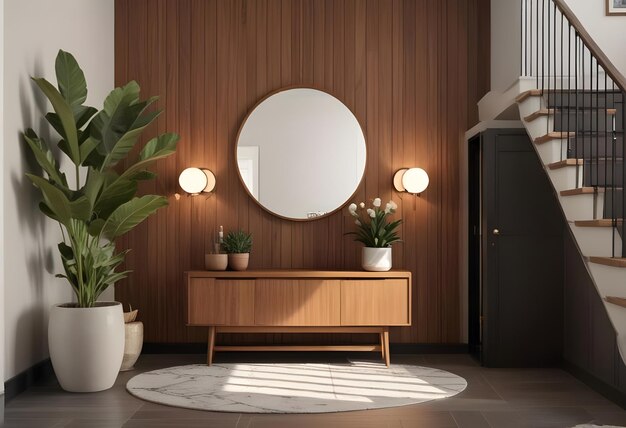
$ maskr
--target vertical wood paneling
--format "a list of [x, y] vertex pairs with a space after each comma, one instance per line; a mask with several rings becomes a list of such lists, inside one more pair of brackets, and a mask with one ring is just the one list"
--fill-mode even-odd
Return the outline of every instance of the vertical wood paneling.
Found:
[[[269, 215], [247, 196], [237, 176], [234, 155], [235, 136], [245, 114], [264, 95], [283, 86], [304, 85], [320, 88], [342, 100], [354, 113], [366, 133], [368, 152], [366, 176], [355, 197], [360, 202], [379, 196], [394, 199], [405, 222], [401, 231], [404, 242], [394, 248], [394, 266], [413, 271], [413, 327], [392, 329], [392, 341], [407, 343], [460, 341], [460, 294], [458, 276], [459, 224], [459, 154], [464, 132], [476, 119], [476, 102], [488, 85], [488, 74], [479, 72], [478, 51], [482, 56], [488, 34], [476, 25], [489, 0], [455, 1], [409, 0], [116, 0], [116, 84], [138, 79], [146, 95], [161, 95], [157, 106], [166, 110], [150, 132], [176, 131], [182, 136], [177, 154], [154, 167], [159, 179], [140, 188], [142, 192], [160, 192], [168, 196], [171, 204], [118, 242], [119, 248], [133, 248], [125, 264], [135, 272], [115, 289], [119, 300], [139, 308], [146, 328], [146, 342], [196, 342], [205, 340], [205, 331], [183, 326], [183, 271], [203, 268], [204, 253], [210, 251], [218, 227], [250, 229], [254, 236], [252, 268], [291, 268], [358, 269], [361, 248], [343, 234], [353, 228], [352, 220], [344, 211], [314, 222], [287, 222]], [[188, 166], [208, 167], [217, 174], [216, 192], [208, 197], [175, 197], [178, 173]], [[421, 198], [395, 192], [390, 183], [396, 169], [414, 165], [426, 168], [432, 183]], [[299, 338], [272, 335], [256, 336], [225, 337], [226, 341], [288, 342]]]

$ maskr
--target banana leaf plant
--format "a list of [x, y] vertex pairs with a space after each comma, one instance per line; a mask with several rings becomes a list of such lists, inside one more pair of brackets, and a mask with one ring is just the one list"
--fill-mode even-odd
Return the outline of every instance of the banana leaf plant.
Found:
[[74, 185], [70, 185], [66, 173], [62, 171], [48, 144], [31, 129], [24, 131], [23, 137], [42, 170], [41, 174], [25, 174], [43, 194], [39, 207], [44, 214], [60, 224], [63, 238], [58, 247], [65, 273], [56, 276], [64, 278], [70, 283], [76, 296], [78, 307], [93, 307], [101, 293], [108, 287], [127, 276], [129, 271], [115, 271], [124, 261], [127, 251], [116, 251], [114, 240], [130, 231], [158, 209], [169, 204], [166, 197], [155, 195], [136, 196], [139, 181], [154, 179], [156, 175], [148, 169], [156, 161], [174, 153], [179, 136], [173, 133], [166, 133], [149, 140], [134, 158], [129, 155], [138, 142], [141, 134], [159, 115], [161, 111], [149, 109], [157, 97], [140, 100], [140, 86], [134, 81], [115, 89], [106, 97], [102, 111], [84, 104], [87, 97], [87, 86], [84, 74], [72, 54], [60, 50], [56, 58], [55, 68], [57, 88], [44, 78], [33, 78], [34, 82], [51, 103], [53, 110], [44, 116], [59, 136], [57, 146], [73, 163]]

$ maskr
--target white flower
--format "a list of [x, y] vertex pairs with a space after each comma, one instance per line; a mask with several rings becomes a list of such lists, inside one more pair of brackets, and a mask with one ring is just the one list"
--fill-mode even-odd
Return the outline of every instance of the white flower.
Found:
[[386, 204], [385, 213], [387, 214], [395, 212], [395, 211], [397, 208], [397, 204], [396, 204], [392, 201], [391, 201]]
[[375, 218], [376, 214], [374, 210], [372, 209], [367, 209], [367, 211], [368, 215], [372, 218]]
[[359, 221], [361, 220], [356, 219], [358, 220], [355, 220], [355, 224], [359, 226], [360, 226], [363, 224]]
[[358, 206], [354, 203], [353, 203], [349, 205], [349, 210], [351, 213], [356, 211], [357, 207]]
[[382, 202], [380, 198], [375, 198], [373, 202], [373, 206], [378, 208], [379, 207], [380, 207]]
[[365, 203], [363, 202], [362, 201], [359, 205], [359, 206], [361, 209], [365, 208]]

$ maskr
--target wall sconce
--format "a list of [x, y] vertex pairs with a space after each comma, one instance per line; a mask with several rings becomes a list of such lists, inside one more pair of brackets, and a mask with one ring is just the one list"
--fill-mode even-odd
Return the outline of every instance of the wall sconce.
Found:
[[197, 195], [201, 193], [209, 193], [214, 190], [216, 183], [215, 175], [209, 169], [191, 168], [187, 168], [182, 171], [179, 177], [179, 185], [184, 191], [192, 195]]
[[407, 168], [399, 170], [394, 174], [393, 182], [395, 189], [400, 192], [405, 192], [417, 195], [419, 195], [429, 186], [429, 177], [425, 170], [415, 167], [413, 168]]

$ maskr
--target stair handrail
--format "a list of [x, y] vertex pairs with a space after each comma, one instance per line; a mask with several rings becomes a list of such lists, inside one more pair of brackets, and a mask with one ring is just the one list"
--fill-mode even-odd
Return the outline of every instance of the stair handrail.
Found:
[[565, 2], [565, 0], [552, 0], [578, 34], [580, 38], [594, 57], [613, 81], [622, 91], [626, 91], [626, 78], [609, 59], [601, 48], [597, 44], [571, 9]]

